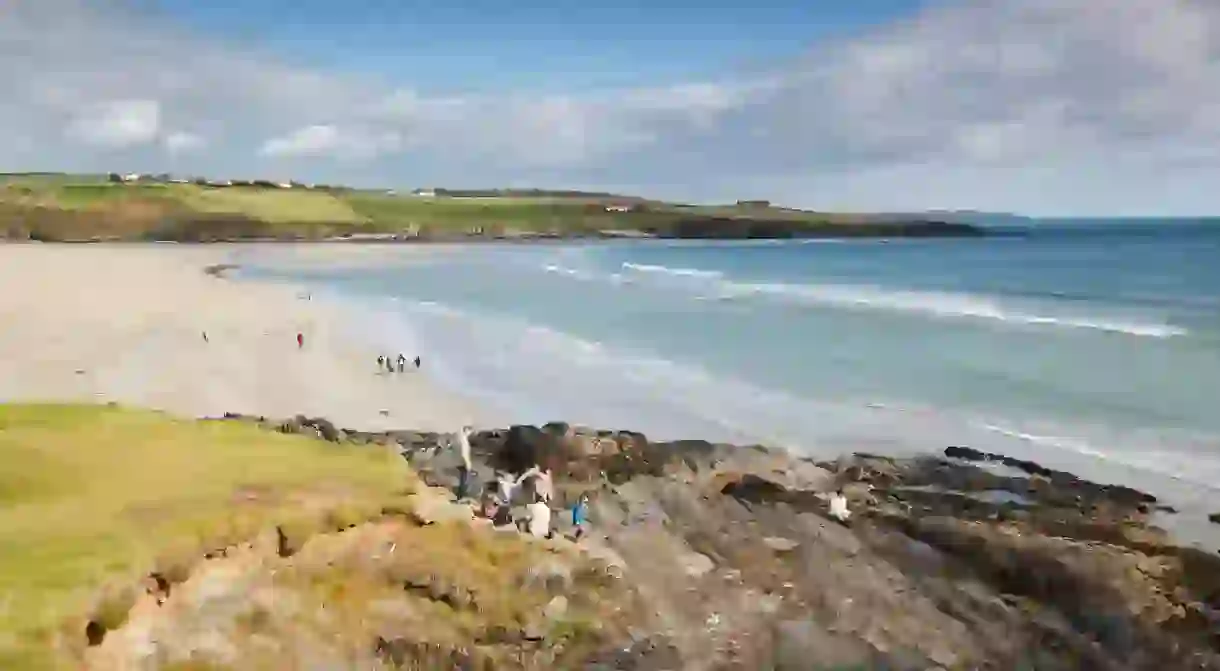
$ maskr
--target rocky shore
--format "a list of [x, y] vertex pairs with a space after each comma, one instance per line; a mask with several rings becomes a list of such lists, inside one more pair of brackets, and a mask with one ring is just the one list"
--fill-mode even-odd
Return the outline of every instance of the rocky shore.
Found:
[[[949, 447], [941, 454], [903, 460], [861, 453], [821, 463], [760, 446], [733, 446], [697, 441], [655, 442], [630, 431], [595, 431], [557, 423], [477, 433], [471, 439], [474, 466], [471, 499], [501, 470], [519, 473], [536, 464], [553, 469], [557, 533], [566, 534], [569, 515], [561, 513], [583, 493], [590, 494], [590, 532], [575, 544], [614, 567], [621, 586], [631, 591], [629, 627], [601, 649], [590, 651], [579, 668], [602, 669], [1015, 669], [1220, 669], [1220, 556], [1177, 545], [1150, 520], [1163, 507], [1153, 496], [1133, 489], [1090, 482], [1063, 472], [962, 447]], [[374, 443], [395, 446], [426, 482], [441, 491], [457, 487], [460, 458], [443, 434], [406, 431], [372, 433], [342, 429], [323, 419], [296, 418], [282, 421], [226, 414], [224, 421], [255, 422], [271, 430], [312, 435], [347, 450]], [[838, 524], [827, 515], [826, 497], [841, 488], [854, 511], [849, 525]], [[451, 502], [462, 518], [477, 523], [466, 504]]]

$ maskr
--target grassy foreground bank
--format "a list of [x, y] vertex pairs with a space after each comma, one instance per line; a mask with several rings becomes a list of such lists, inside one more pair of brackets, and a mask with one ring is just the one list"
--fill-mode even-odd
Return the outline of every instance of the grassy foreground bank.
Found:
[[0, 594], [5, 598], [0, 615], [0, 669], [43, 669], [86, 646], [89, 622], [110, 630], [120, 625], [138, 595], [137, 584], [153, 572], [172, 582], [184, 579], [205, 554], [248, 540], [274, 525], [304, 533], [369, 518], [413, 489], [415, 481], [398, 456], [386, 450], [337, 451], [319, 442], [273, 434], [234, 424], [176, 420], [156, 413], [110, 407], [55, 405], [0, 405]]
[[392, 235], [417, 240], [506, 239], [536, 237], [600, 237], [621, 235], [678, 238], [762, 238], [878, 236], [955, 236], [979, 234], [977, 230], [964, 224], [806, 211], [758, 205], [690, 206], [628, 197], [521, 195], [470, 197], [421, 197], [342, 188], [294, 189], [166, 183], [113, 184], [96, 179], [45, 176], [0, 178], [0, 238], [52, 241], [139, 240], [203, 241], [253, 239], [311, 240], [356, 235]]
[[[552, 598], [529, 580], [534, 567], [563, 560], [558, 550], [467, 524], [419, 512], [439, 502], [392, 449], [378, 445], [342, 445], [270, 431], [246, 423], [175, 419], [159, 413], [111, 406], [49, 405], [0, 405], [0, 668], [17, 671], [64, 668], [265, 669], [308, 668], [330, 658], [345, 668], [381, 668], [376, 660], [388, 654], [399, 664], [422, 663], [429, 669], [439, 651], [467, 649], [477, 640], [488, 663], [517, 654], [511, 640], [497, 644], [504, 632], [517, 631]], [[609, 635], [619, 607], [589, 578], [586, 600], [573, 594], [566, 618], [549, 623], [546, 652], [558, 662]], [[408, 636], [387, 654], [376, 642], [385, 630]]]

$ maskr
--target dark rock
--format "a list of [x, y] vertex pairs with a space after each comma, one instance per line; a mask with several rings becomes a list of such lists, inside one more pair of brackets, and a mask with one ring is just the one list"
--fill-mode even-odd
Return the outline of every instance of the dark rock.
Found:
[[555, 436], [547, 433], [536, 427], [527, 425], [514, 425], [508, 431], [502, 446], [496, 455], [496, 468], [514, 473], [521, 473], [537, 465], [554, 467], [559, 455], [558, 441]]
[[301, 434], [304, 429], [304, 427], [300, 420], [296, 418], [291, 418], [280, 424], [277, 430], [281, 433], [293, 435]]
[[946, 457], [971, 461], [988, 461], [988, 455], [981, 451], [972, 448], [957, 446], [951, 446], [944, 449], [944, 453]]
[[1220, 524], [1220, 512], [1216, 512], [1218, 513], [1213, 513], [1208, 516], [1208, 520], [1213, 523]]
[[783, 504], [796, 511], [825, 513], [826, 505], [817, 497], [816, 493], [802, 490], [791, 490], [770, 480], [751, 474], [745, 474], [738, 479], [721, 487], [721, 493], [746, 503], [775, 505]]
[[756, 503], [779, 502], [788, 494], [786, 489], [780, 485], [771, 481], [752, 474], [746, 474], [739, 479], [726, 485], [721, 489], [721, 493], [745, 501]]
[[327, 419], [319, 417], [302, 423], [307, 426], [316, 429], [324, 440], [334, 443], [341, 442], [345, 439], [342, 432], [334, 426], [334, 424]]

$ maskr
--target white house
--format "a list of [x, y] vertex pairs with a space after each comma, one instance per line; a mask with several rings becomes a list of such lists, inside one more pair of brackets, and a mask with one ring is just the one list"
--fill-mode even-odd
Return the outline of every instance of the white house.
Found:
[[421, 188], [413, 191], [413, 195], [420, 197], [435, 197], [436, 193], [435, 189], [431, 188]]

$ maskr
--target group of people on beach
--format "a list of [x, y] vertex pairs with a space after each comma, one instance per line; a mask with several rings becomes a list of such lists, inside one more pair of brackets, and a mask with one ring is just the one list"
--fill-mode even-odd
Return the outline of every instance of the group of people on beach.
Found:
[[[387, 355], [379, 355], [377, 360], [378, 370], [383, 368], [390, 373], [398, 372], [400, 373], [405, 372], [407, 361], [406, 357], [400, 352], [395, 360]], [[421, 358], [417, 355], [413, 360], [414, 367], [418, 370], [421, 366]], [[397, 369], [394, 368], [397, 363]]]

